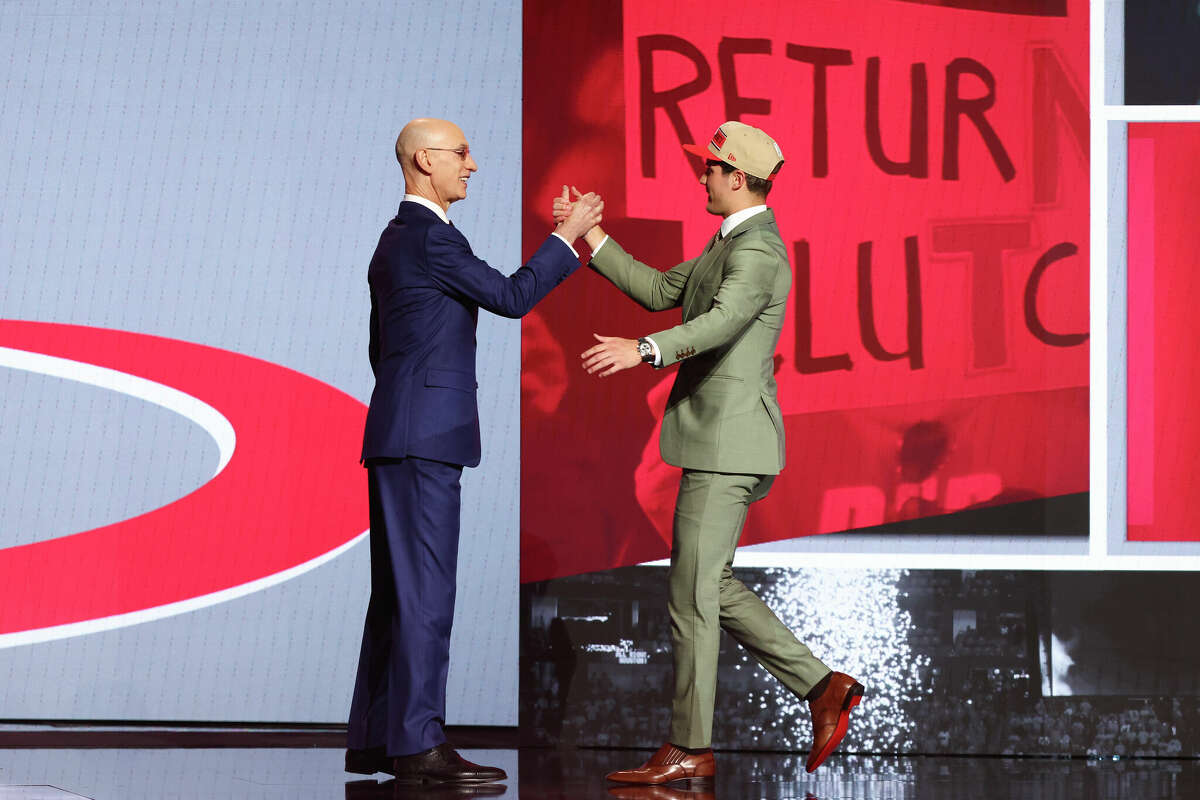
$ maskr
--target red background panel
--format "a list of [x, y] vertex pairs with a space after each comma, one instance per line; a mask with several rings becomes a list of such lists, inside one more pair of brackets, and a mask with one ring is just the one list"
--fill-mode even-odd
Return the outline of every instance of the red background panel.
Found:
[[1200, 414], [1195, 413], [1195, 398], [1200, 385], [1200, 330], [1195, 311], [1200, 302], [1200, 280], [1196, 279], [1200, 246], [1200, 197], [1195, 188], [1200, 175], [1200, 123], [1132, 123], [1128, 130], [1128, 389], [1127, 393], [1128, 495], [1128, 540], [1200, 541], [1200, 524], [1192, 494], [1200, 463]]
[[0, 320], [0, 346], [96, 365], [169, 386], [211, 405], [231, 423], [237, 438], [232, 458], [222, 471], [193, 492], [158, 509], [115, 523], [70, 535], [0, 549], [0, 635], [89, 621], [161, 607], [242, 586], [312, 561], [351, 541], [369, 527], [363, 495], [366, 474], [353, 457], [359, 450], [366, 409], [360, 401], [316, 379], [274, 363], [208, 346], [133, 332], [54, 323]]
[[[1087, 3], [1022, 3], [1001, 14], [996, 3], [927, 4], [886, 0], [744, 3], [734, 15], [722, 3], [626, 3], [619, 18], [591, 3], [565, 11], [540, 0], [527, 0], [525, 42], [525, 235], [529, 246], [544, 237], [550, 198], [565, 181], [606, 196], [606, 230], [639, 258], [664, 270], [698, 251], [720, 223], [704, 212], [704, 192], [681, 142], [706, 142], [720, 122], [737, 117], [774, 135], [787, 158], [769, 200], [792, 256], [794, 291], [777, 356], [777, 378], [788, 431], [788, 465], [773, 492], [752, 514], [743, 543], [833, 531], [1087, 489], [1088, 274]], [[650, 315], [592, 273], [564, 283], [523, 326], [522, 579], [536, 580], [666, 556], [676, 472], [657, 457], [657, 425], [673, 373], [636, 369], [602, 381], [583, 374], [578, 358], [594, 333], [638, 337], [679, 323], [678, 310]]]

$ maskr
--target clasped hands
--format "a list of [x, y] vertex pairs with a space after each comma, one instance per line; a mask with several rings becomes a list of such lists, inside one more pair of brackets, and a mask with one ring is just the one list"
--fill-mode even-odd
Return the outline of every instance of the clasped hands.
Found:
[[[585, 195], [578, 193], [575, 202], [570, 202], [564, 185], [563, 197], [554, 199], [554, 220], [556, 224], [555, 232], [571, 243], [581, 237], [590, 230], [598, 226], [601, 221], [604, 204], [599, 195], [591, 192]], [[560, 200], [566, 201], [560, 213]]]
[[[636, 340], [593, 334], [598, 343], [581, 354], [584, 368], [588, 373], [606, 377], [642, 363]], [[553, 218], [558, 225], [560, 234], [564, 235], [562, 228], [577, 216], [582, 205], [600, 199], [593, 193], [583, 194], [577, 188], [564, 185], [562, 194], [553, 199], [552, 208]], [[595, 223], [583, 233], [593, 232], [587, 237], [589, 246], [596, 247], [604, 238], [598, 226], [600, 221], [597, 217]], [[574, 200], [570, 199], [573, 192]]]

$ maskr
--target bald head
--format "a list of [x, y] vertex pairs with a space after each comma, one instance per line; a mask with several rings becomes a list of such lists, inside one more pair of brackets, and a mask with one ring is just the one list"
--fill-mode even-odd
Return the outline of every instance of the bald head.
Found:
[[421, 196], [438, 203], [446, 210], [452, 202], [466, 197], [466, 181], [477, 166], [470, 154], [467, 140], [462, 130], [451, 121], [429, 118], [418, 118], [407, 123], [400, 132], [395, 145], [396, 157], [402, 167], [407, 193]]
[[466, 137], [460, 128], [450, 121], [430, 118], [417, 118], [404, 125], [396, 141], [396, 156], [401, 165], [406, 171], [412, 167], [414, 157], [420, 149], [433, 147], [447, 147], [452, 149], [466, 145]]

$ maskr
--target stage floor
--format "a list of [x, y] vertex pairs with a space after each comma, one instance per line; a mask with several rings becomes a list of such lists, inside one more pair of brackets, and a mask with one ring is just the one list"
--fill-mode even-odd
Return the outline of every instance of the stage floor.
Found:
[[965, 798], [1011, 798], [1015, 800], [1155, 800], [1200, 798], [1200, 761], [1140, 759], [1095, 762], [1059, 759], [1011, 759], [938, 756], [892, 757], [835, 756], [812, 776], [803, 771], [804, 756], [718, 753], [718, 777], [708, 786], [649, 787], [619, 794], [602, 778], [607, 771], [639, 763], [648, 753], [623, 750], [463, 750], [468, 759], [505, 768], [510, 780], [477, 789], [412, 790], [343, 773], [343, 750], [326, 748], [216, 749], [22, 749], [0, 750], [0, 800], [58, 800], [81, 797], [96, 800], [202, 800], [386, 798], [437, 800], [444, 798], [501, 797], [524, 800], [595, 800], [621, 797], [663, 800], [961, 800]]

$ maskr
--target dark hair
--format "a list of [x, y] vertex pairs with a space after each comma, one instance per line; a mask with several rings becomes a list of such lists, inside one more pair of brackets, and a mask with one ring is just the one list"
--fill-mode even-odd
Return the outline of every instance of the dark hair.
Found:
[[[773, 185], [771, 181], [757, 177], [743, 171], [745, 175], [747, 189], [752, 193], [760, 196], [765, 200]], [[724, 174], [729, 174], [738, 168], [726, 162], [713, 160], [707, 163], [714, 163], [720, 166]]]

